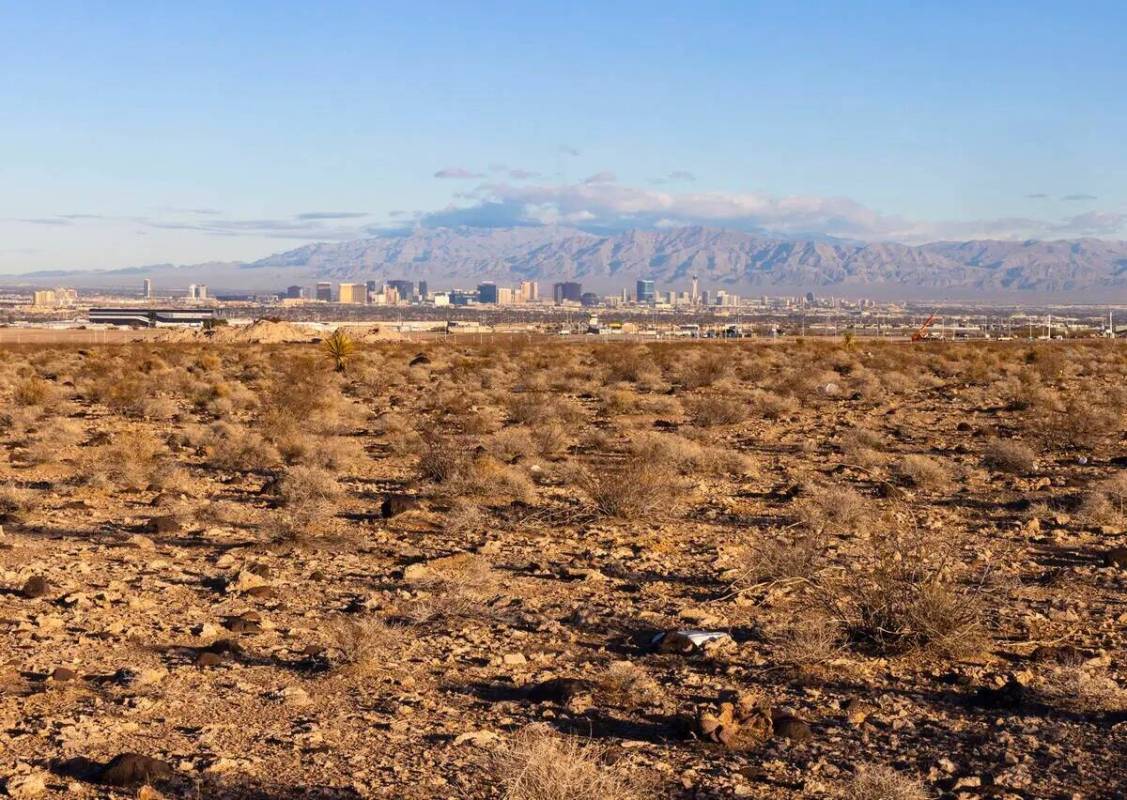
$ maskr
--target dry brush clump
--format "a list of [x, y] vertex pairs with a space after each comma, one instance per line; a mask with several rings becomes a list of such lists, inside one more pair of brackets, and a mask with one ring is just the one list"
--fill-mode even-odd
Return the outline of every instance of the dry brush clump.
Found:
[[495, 752], [493, 759], [493, 768], [506, 800], [638, 800], [654, 796], [636, 783], [619, 767], [606, 764], [606, 749], [593, 743], [584, 745], [575, 739], [559, 735], [546, 726], [537, 724], [523, 728]]
[[1094, 485], [1084, 498], [1080, 511], [1083, 518], [1092, 524], [1113, 526], [1127, 524], [1127, 472], [1121, 472]]
[[601, 466], [584, 472], [580, 477], [580, 486], [589, 497], [596, 512], [602, 515], [629, 520], [665, 511], [685, 493], [685, 484], [668, 463], [650, 461], [636, 455], [630, 455], [620, 462]]
[[947, 488], [952, 480], [950, 470], [943, 462], [938, 459], [918, 454], [911, 454], [903, 457], [894, 466], [894, 473], [902, 481], [916, 488], [933, 491], [940, 491]]
[[873, 504], [850, 486], [816, 485], [805, 488], [796, 504], [795, 515], [798, 521], [811, 530], [838, 533], [864, 533], [874, 521], [876, 514]]
[[986, 444], [983, 451], [982, 459], [984, 466], [995, 471], [1019, 475], [1029, 474], [1036, 470], [1037, 458], [1035, 451], [1021, 441], [1013, 440], [993, 439]]
[[841, 795], [844, 800], [928, 800], [933, 796], [917, 778], [897, 771], [890, 767], [882, 765], [867, 765], [860, 768]]
[[335, 514], [337, 502], [342, 493], [339, 483], [331, 473], [319, 467], [300, 465], [288, 468], [277, 485], [276, 494], [278, 508], [271, 520], [276, 537], [281, 541], [292, 544], [307, 544], [323, 536], [331, 519]]
[[893, 529], [882, 536], [874, 536], [866, 553], [845, 574], [821, 581], [816, 594], [821, 605], [831, 619], [837, 620], [858, 648], [886, 655], [928, 650], [944, 656], [976, 651], [986, 638], [984, 588], [982, 583], [960, 583], [951, 542], [935, 541], [914, 529], [904, 531]]

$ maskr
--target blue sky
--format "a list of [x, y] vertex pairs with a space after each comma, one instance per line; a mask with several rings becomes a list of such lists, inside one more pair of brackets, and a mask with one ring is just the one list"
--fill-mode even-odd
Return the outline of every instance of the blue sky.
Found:
[[820, 234], [867, 240], [925, 241], [948, 238], [1127, 238], [1126, 3], [939, 3], [865, 2], [529, 3], [63, 2], [0, 2], [0, 271], [253, 258], [318, 239], [346, 239], [389, 229], [438, 224], [567, 224], [598, 230], [700, 223], [785, 235]]

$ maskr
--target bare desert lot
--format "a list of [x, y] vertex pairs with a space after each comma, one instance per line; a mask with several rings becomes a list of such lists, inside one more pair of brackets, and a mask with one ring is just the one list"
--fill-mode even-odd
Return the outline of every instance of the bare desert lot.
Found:
[[5, 347], [0, 354], [0, 783], [10, 798], [508, 798], [514, 800], [685, 798], [1113, 798], [1127, 794], [1127, 348], [1115, 341], [970, 344], [837, 342], [613, 344], [524, 340], [498, 343], [288, 344], [159, 343]]

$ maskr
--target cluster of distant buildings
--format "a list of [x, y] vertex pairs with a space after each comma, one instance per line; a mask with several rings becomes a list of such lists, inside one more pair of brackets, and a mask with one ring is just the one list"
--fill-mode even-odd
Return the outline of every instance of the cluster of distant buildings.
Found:
[[650, 306], [662, 308], [717, 307], [737, 307], [745, 302], [740, 295], [723, 290], [701, 290], [698, 277], [693, 276], [689, 290], [659, 290], [653, 279], [637, 279], [633, 291], [625, 287], [617, 294], [603, 295], [583, 289], [583, 284], [575, 280], [553, 283], [550, 294], [541, 295], [539, 284], [534, 281], [521, 281], [517, 286], [506, 286], [490, 281], [480, 283], [473, 289], [452, 289], [431, 293], [426, 281], [393, 280], [384, 282], [346, 283], [319, 282], [312, 286], [289, 286], [278, 300], [284, 305], [295, 305], [311, 302], [388, 306], [425, 304], [435, 306], [508, 305], [543, 305], [593, 307]]

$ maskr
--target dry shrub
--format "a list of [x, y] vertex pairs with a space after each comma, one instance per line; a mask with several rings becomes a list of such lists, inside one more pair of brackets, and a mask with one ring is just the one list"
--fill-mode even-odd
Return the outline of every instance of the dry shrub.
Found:
[[1082, 398], [1072, 397], [1067, 400], [1063, 409], [1057, 413], [1042, 418], [1041, 436], [1051, 446], [1080, 449], [1093, 447], [1104, 438], [1119, 432], [1119, 421], [1116, 414], [1093, 403], [1091, 398]]
[[502, 430], [495, 433], [485, 444], [486, 449], [494, 456], [499, 459], [511, 463], [530, 456], [537, 451], [530, 430], [524, 427], [516, 427]]
[[749, 545], [741, 549], [739, 556], [737, 587], [746, 588], [762, 584], [797, 580], [812, 581], [824, 565], [823, 556], [826, 544], [824, 537], [819, 533], [801, 534], [781, 534], [770, 537], [765, 537], [753, 545]]
[[846, 486], [829, 486], [815, 485], [804, 492], [802, 498], [796, 503], [796, 516], [801, 523], [811, 530], [818, 531], [859, 533], [865, 531], [871, 523], [874, 516], [874, 511], [870, 502], [853, 488]]
[[383, 439], [389, 450], [396, 455], [405, 455], [418, 452], [423, 444], [422, 438], [404, 417], [395, 413], [388, 413], [379, 417], [376, 421], [376, 431]]
[[267, 470], [277, 465], [281, 458], [276, 448], [255, 431], [230, 423], [220, 422], [215, 424], [209, 429], [205, 443], [208, 454], [208, 461], [212, 466], [222, 469], [235, 471], [258, 472]]
[[417, 639], [406, 626], [392, 625], [377, 618], [357, 619], [342, 616], [332, 620], [326, 626], [329, 646], [336, 654], [340, 664], [348, 672], [359, 675], [368, 676], [379, 673], [389, 673], [403, 669], [401, 663], [413, 647]]
[[491, 456], [485, 455], [476, 460], [460, 473], [450, 487], [453, 492], [483, 497], [492, 502], [517, 500], [526, 501], [533, 496], [533, 483], [527, 475], [515, 468], [504, 464]]
[[1127, 520], [1127, 472], [1121, 472], [1095, 485], [1085, 497], [1081, 507], [1081, 514], [1089, 523], [1099, 525], [1118, 525]]
[[758, 388], [749, 394], [748, 403], [754, 409], [755, 413], [769, 420], [778, 420], [784, 417], [789, 416], [797, 412], [799, 408], [799, 403], [793, 395], [765, 391]]
[[410, 578], [410, 586], [422, 590], [421, 595], [398, 606], [399, 615], [415, 624], [447, 620], [451, 618], [481, 616], [486, 612], [487, 602], [495, 596], [499, 588], [499, 579], [488, 560], [476, 554], [461, 553], [427, 563], [421, 573]]
[[953, 565], [948, 554], [951, 543], [930, 541], [914, 531], [910, 533], [895, 532], [873, 540], [867, 557], [858, 560], [845, 576], [820, 584], [819, 593], [824, 605], [830, 615], [861, 649], [887, 655], [926, 649], [943, 655], [955, 655], [973, 651], [983, 642], [983, 588], [977, 585], [966, 587], [959, 585], [951, 574]]
[[453, 438], [439, 435], [430, 435], [423, 438], [417, 469], [422, 479], [438, 483], [451, 482], [465, 474], [471, 464], [464, 447]]
[[58, 394], [56, 387], [51, 383], [37, 376], [31, 376], [16, 383], [12, 392], [12, 401], [20, 406], [31, 407], [45, 406], [53, 403]]
[[988, 468], [1001, 472], [1019, 475], [1029, 474], [1036, 469], [1036, 453], [1027, 445], [1017, 440], [1009, 440], [993, 439], [986, 444], [983, 453], [983, 464]]
[[25, 516], [34, 506], [34, 494], [30, 491], [9, 483], [0, 485], [0, 522], [14, 522], [22, 520]]
[[340, 486], [332, 474], [320, 467], [298, 465], [288, 469], [279, 483], [277, 490], [279, 510], [274, 520], [280, 539], [293, 543], [307, 542], [322, 534], [329, 519], [334, 515], [336, 504], [341, 494]]
[[1056, 708], [1084, 714], [1104, 712], [1121, 712], [1127, 708], [1127, 691], [1104, 668], [1079, 664], [1062, 664], [1050, 667], [1036, 675], [1032, 685], [1035, 695], [1040, 699]]
[[557, 421], [548, 421], [535, 425], [531, 430], [531, 438], [538, 453], [546, 459], [557, 455], [568, 449], [572, 442], [572, 436], [568, 427]]
[[747, 456], [731, 448], [706, 446], [674, 434], [662, 434], [648, 433], [635, 438], [631, 444], [631, 450], [640, 459], [669, 465], [683, 475], [702, 473], [714, 475], [745, 475], [753, 473], [755, 467]]
[[939, 490], [945, 488], [950, 484], [951, 478], [948, 468], [938, 460], [927, 456], [912, 454], [903, 457], [895, 466], [895, 474], [903, 481], [920, 489]]
[[644, 668], [630, 661], [616, 661], [611, 664], [607, 670], [597, 681], [597, 690], [602, 699], [610, 704], [622, 707], [639, 707], [657, 702], [661, 695], [661, 689], [658, 683], [648, 674]]
[[925, 788], [918, 779], [899, 772], [887, 766], [879, 765], [862, 767], [856, 774], [841, 796], [853, 800], [929, 800], [932, 796]]
[[704, 349], [697, 349], [695, 358], [689, 358], [680, 363], [677, 368], [675, 378], [682, 388], [689, 390], [705, 387], [710, 385], [729, 374], [731, 367], [731, 362], [727, 352], [710, 352]]
[[706, 427], [737, 424], [747, 418], [748, 406], [744, 401], [738, 398], [713, 394], [684, 400], [684, 404], [687, 414], [695, 425]]
[[159, 486], [168, 478], [173, 483], [181, 482], [182, 472], [168, 455], [163, 444], [151, 434], [144, 430], [126, 430], [113, 435], [107, 444], [96, 447], [84, 448], [80, 453], [76, 463], [77, 469], [76, 476], [79, 482], [94, 486], [113, 483], [122, 488], [140, 489], [153, 485]]
[[606, 749], [595, 744], [581, 745], [576, 739], [563, 737], [542, 724], [525, 727], [496, 752], [493, 760], [495, 774], [502, 787], [504, 800], [635, 800], [655, 796], [638, 787], [619, 767], [605, 765]]
[[622, 463], [586, 472], [580, 478], [581, 487], [590, 497], [597, 512], [603, 515], [625, 519], [634, 519], [665, 509], [684, 493], [685, 487], [669, 464], [652, 462], [636, 456], [630, 456]]
[[801, 613], [792, 617], [769, 633], [769, 638], [775, 648], [775, 659], [781, 663], [801, 667], [807, 667], [825, 663], [840, 655], [844, 645], [844, 633], [839, 623], [820, 613], [806, 614]]

